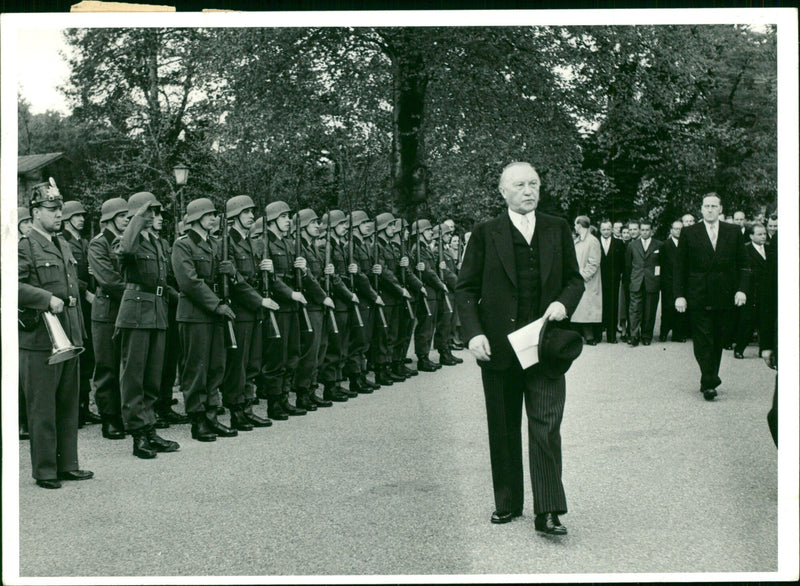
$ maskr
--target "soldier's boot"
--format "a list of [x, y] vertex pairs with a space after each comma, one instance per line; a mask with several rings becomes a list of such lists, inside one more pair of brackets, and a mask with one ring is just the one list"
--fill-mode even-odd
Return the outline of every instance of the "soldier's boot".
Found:
[[210, 410], [211, 417], [206, 416], [209, 422], [209, 426], [218, 437], [234, 437], [238, 436], [238, 431], [221, 423], [218, 419], [213, 407]]
[[309, 394], [309, 398], [311, 402], [319, 408], [330, 407], [332, 406], [332, 401], [325, 399], [321, 397], [316, 393], [315, 388], [319, 386], [316, 382], [312, 387]]
[[397, 372], [405, 374], [406, 378], [416, 376], [419, 374], [419, 371], [415, 369], [409, 367], [404, 364], [403, 361], [398, 361], [395, 366]]
[[198, 414], [193, 414], [192, 418], [191, 435], [193, 439], [204, 442], [209, 442], [216, 441], [217, 435], [210, 425], [210, 422], [203, 412]]
[[348, 395], [341, 391], [345, 390], [337, 383], [329, 382], [324, 383], [323, 399], [325, 400], [335, 402], [346, 402], [348, 399]]
[[288, 393], [282, 397], [281, 406], [284, 412], [290, 416], [299, 416], [307, 414], [307, 410], [301, 407], [297, 407], [291, 404], [288, 397]]
[[392, 379], [396, 382], [401, 382], [405, 381], [407, 377], [405, 373], [401, 371], [396, 371], [393, 367], [393, 363], [387, 363], [383, 365], [385, 370]]
[[307, 411], [317, 411], [317, 405], [311, 401], [310, 396], [310, 390], [306, 389], [296, 389], [296, 404], [297, 408], [305, 409]]
[[147, 430], [143, 428], [143, 429], [134, 430], [132, 433], [133, 441], [133, 455], [141, 459], [152, 459], [157, 456], [157, 452], [154, 446], [150, 444], [147, 434]]
[[390, 375], [387, 368], [383, 365], [377, 366], [375, 377], [375, 382], [383, 386], [392, 386], [396, 380]]
[[372, 393], [375, 389], [363, 385], [361, 381], [361, 376], [355, 375], [350, 377], [349, 382], [350, 380], [349, 390], [351, 397], [353, 393], [358, 394], [368, 394]]
[[449, 347], [446, 351], [449, 358], [453, 359], [458, 364], [460, 364], [464, 362], [462, 358], [455, 356], [450, 348]]
[[427, 355], [418, 355], [417, 369], [421, 372], [434, 372], [442, 366], [430, 360]]
[[147, 431], [147, 438], [151, 446], [156, 452], [169, 453], [178, 451], [180, 447], [178, 443], [161, 437], [156, 432], [155, 427], [149, 427]]
[[102, 436], [107, 439], [114, 440], [120, 440], [126, 437], [123, 424], [119, 417], [108, 417], [104, 416], [102, 423]]
[[284, 421], [289, 419], [288, 414], [284, 411], [281, 399], [280, 397], [270, 397], [268, 400], [268, 409], [267, 413], [269, 418], [273, 420]]
[[254, 427], [247, 417], [244, 412], [243, 406], [233, 406], [230, 408], [231, 412], [231, 428], [240, 431], [252, 431]]
[[181, 414], [174, 410], [171, 406], [167, 406], [167, 407], [157, 410], [156, 415], [170, 424], [184, 424], [189, 422], [190, 418], [186, 415]]
[[443, 349], [439, 349], [440, 360], [440, 364], [447, 366], [451, 366], [456, 365], [459, 363], [454, 356], [450, 354], [449, 350]]
[[79, 427], [89, 424], [95, 424], [102, 423], [103, 419], [97, 414], [91, 411], [87, 403], [81, 406], [80, 414], [79, 419]]
[[359, 381], [362, 387], [366, 387], [376, 391], [378, 389], [382, 386], [379, 383], [370, 381], [367, 377], [366, 372], [362, 372], [359, 376]]
[[255, 414], [253, 410], [253, 402], [249, 401], [245, 407], [243, 411], [245, 416], [250, 423], [255, 427], [268, 427], [272, 425], [272, 421], [268, 418], [263, 418]]

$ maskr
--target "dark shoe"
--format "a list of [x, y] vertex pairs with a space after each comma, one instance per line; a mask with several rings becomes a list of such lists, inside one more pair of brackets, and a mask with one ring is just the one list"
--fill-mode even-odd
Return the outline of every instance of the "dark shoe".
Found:
[[350, 388], [346, 388], [339, 385], [340, 392], [348, 398], [354, 398], [358, 396], [358, 390], [360, 386], [356, 378], [354, 383], [352, 379], [350, 382]]
[[418, 370], [407, 367], [402, 363], [398, 361], [394, 367], [396, 373], [405, 375], [406, 378], [409, 378], [413, 376], [417, 376], [419, 374]]
[[155, 418], [154, 428], [159, 429], [166, 429], [170, 427], [169, 422], [164, 419], [159, 413], [156, 413]]
[[151, 445], [146, 434], [140, 431], [133, 433], [133, 449], [132, 451], [133, 455], [141, 459], [154, 459], [157, 455], [157, 451], [154, 446]]
[[566, 527], [562, 525], [557, 514], [551, 513], [546, 513], [544, 514], [537, 514], [535, 518], [535, 529], [536, 531], [544, 534], [557, 536], [566, 535], [567, 531]]
[[717, 396], [717, 391], [714, 389], [704, 389], [702, 390], [704, 398], [707, 401], [713, 401]]
[[191, 428], [191, 435], [193, 439], [204, 442], [209, 442], [216, 441], [217, 435], [210, 425], [209, 421], [203, 413], [199, 415], [195, 415]]
[[723, 346], [724, 351], [725, 350], [731, 350], [733, 349], [733, 345], [732, 343], [728, 343]]
[[384, 369], [388, 376], [395, 382], [404, 382], [407, 378], [404, 372], [395, 372], [391, 364], [384, 365]]
[[254, 427], [245, 414], [242, 408], [231, 408], [231, 428], [240, 431], [252, 431]]
[[647, 346], [651, 345], [651, 340], [649, 339], [645, 339], [641, 341], [644, 346]]
[[684, 343], [686, 342], [686, 338], [684, 337], [679, 337], [677, 338], [673, 337], [672, 340], [674, 342], [680, 343]]
[[409, 364], [413, 363], [413, 359], [407, 357], [403, 359], [403, 363], [405, 364]]
[[636, 347], [639, 345], [640, 341], [640, 339], [636, 337], [632, 337], [629, 342], [629, 345], [632, 347]]
[[252, 405], [250, 405], [244, 409], [244, 415], [249, 423], [254, 427], [262, 428], [272, 426], [272, 421], [268, 418], [263, 418], [257, 415], [253, 412]]
[[177, 452], [180, 447], [178, 443], [161, 437], [156, 433], [155, 428], [150, 428], [147, 433], [147, 438], [151, 446], [156, 452], [167, 453]]
[[448, 353], [450, 352], [443, 350], [439, 350], [440, 358], [439, 363], [444, 366], [450, 366], [457, 365], [458, 361], [453, 356]]
[[289, 402], [288, 397], [281, 402], [281, 406], [283, 410], [287, 415], [292, 416], [299, 416], [304, 415], [308, 412], [305, 409], [294, 406]]
[[70, 481], [79, 481], [91, 479], [94, 475], [92, 471], [84, 470], [74, 470], [70, 471], [65, 471], [58, 474], [59, 480]]
[[359, 380], [360, 386], [368, 388], [372, 390], [376, 390], [380, 388], [381, 384], [371, 381], [367, 378], [366, 373], [361, 373], [359, 376]]
[[305, 409], [307, 412], [316, 411], [317, 407], [310, 398], [309, 392], [297, 394], [296, 404], [297, 408]]
[[80, 420], [82, 424], [98, 424], [103, 422], [102, 418], [97, 414], [87, 408], [81, 412], [80, 416]]
[[465, 349], [465, 347], [463, 343], [458, 342], [454, 342], [450, 344], [450, 349], [453, 351], [460, 351]]
[[350, 397], [356, 396], [359, 394], [369, 394], [373, 393], [373, 389], [370, 387], [362, 385], [362, 380], [358, 377], [351, 377], [350, 380], [349, 393], [348, 393]]
[[516, 511], [506, 512], [494, 511], [490, 519], [491, 523], [496, 524], [504, 524], [510, 522], [515, 518], [522, 516], [522, 511]]
[[323, 398], [326, 400], [336, 402], [345, 402], [348, 400], [348, 396], [342, 392], [342, 387], [338, 385], [326, 384], [323, 393]]
[[332, 407], [332, 401], [324, 399], [318, 396], [316, 392], [312, 391], [309, 396], [309, 398], [313, 404], [317, 407], [321, 408]]
[[229, 427], [218, 421], [216, 416], [212, 419], [208, 419], [209, 427], [218, 437], [234, 437], [238, 436], [238, 431]]
[[268, 400], [268, 417], [273, 420], [284, 421], [289, 419], [288, 414], [284, 410], [282, 404], [279, 400], [273, 399]]
[[159, 410], [157, 413], [157, 417], [159, 417], [171, 424], [183, 424], [187, 423], [191, 420], [187, 415], [183, 415], [179, 413], [171, 408], [168, 408], [163, 410]]
[[375, 377], [375, 382], [383, 386], [391, 386], [394, 384], [395, 380], [387, 371], [386, 367], [380, 366], [376, 372]]
[[433, 362], [426, 356], [423, 356], [418, 358], [417, 368], [419, 372], [434, 372], [438, 369], [437, 364]]
[[734, 352], [734, 358], [737, 359], [743, 359], [744, 357], [742, 352]]
[[110, 419], [105, 419], [102, 423], [102, 437], [112, 440], [123, 440], [126, 436], [124, 428], [120, 422]]
[[590, 346], [595, 346], [597, 345], [597, 341], [594, 339], [590, 339], [586, 341], [586, 344]]
[[461, 364], [465, 361], [462, 358], [454, 356], [451, 350], [447, 348], [446, 352], [447, 356], [452, 360], [454, 360], [457, 364]]
[[60, 481], [55, 479], [39, 479], [35, 481], [37, 485], [43, 488], [50, 489], [58, 489], [62, 486]]

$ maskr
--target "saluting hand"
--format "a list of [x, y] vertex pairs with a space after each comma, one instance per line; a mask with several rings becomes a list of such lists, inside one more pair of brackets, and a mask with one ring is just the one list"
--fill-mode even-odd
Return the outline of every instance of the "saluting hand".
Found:
[[491, 356], [491, 348], [488, 339], [485, 335], [481, 334], [473, 337], [469, 342], [468, 347], [471, 352], [476, 358], [478, 360], [485, 361], [489, 361]]
[[49, 309], [53, 314], [57, 314], [61, 313], [64, 309], [64, 302], [59, 298], [53, 295], [50, 299], [49, 304]]

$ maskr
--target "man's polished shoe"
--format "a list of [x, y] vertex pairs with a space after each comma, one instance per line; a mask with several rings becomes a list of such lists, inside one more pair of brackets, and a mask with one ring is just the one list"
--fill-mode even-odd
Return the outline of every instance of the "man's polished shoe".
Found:
[[141, 459], [152, 459], [157, 457], [157, 450], [150, 443], [145, 433], [138, 431], [133, 434], [133, 447], [132, 451], [133, 455]]
[[268, 409], [267, 413], [269, 418], [273, 420], [282, 421], [288, 420], [289, 418], [288, 414], [284, 410], [282, 404], [279, 400], [274, 399], [270, 399], [268, 402]]
[[154, 427], [157, 429], [166, 429], [170, 427], [169, 422], [164, 419], [159, 413], [155, 413], [155, 418]]
[[64, 471], [58, 474], [59, 480], [72, 481], [78, 481], [91, 479], [94, 475], [92, 471], [84, 470], [74, 470], [70, 471]]
[[382, 366], [376, 371], [375, 382], [383, 386], [392, 386], [396, 382], [394, 378], [388, 373], [387, 369]]
[[241, 431], [252, 431], [254, 427], [245, 415], [242, 408], [231, 408], [231, 428]]
[[359, 393], [364, 394], [370, 394], [375, 390], [369, 386], [363, 385], [362, 380], [360, 377], [355, 376], [350, 378], [350, 383], [347, 395], [352, 398], [358, 395]]
[[440, 367], [426, 356], [419, 356], [417, 366], [418, 371], [423, 372], [435, 372]]
[[366, 373], [360, 373], [359, 378], [360, 386], [369, 388], [373, 390], [377, 390], [381, 387], [381, 383], [371, 381], [367, 378]]
[[737, 359], [743, 359], [744, 357], [742, 352], [734, 352], [734, 358]]
[[82, 410], [80, 414], [80, 421], [81, 425], [88, 424], [98, 424], [103, 422], [102, 418], [97, 414], [87, 408]]
[[238, 431], [229, 427], [218, 421], [216, 416], [212, 419], [208, 419], [209, 427], [218, 437], [234, 437], [238, 436]]
[[717, 391], [714, 389], [703, 389], [702, 392], [705, 400], [708, 401], [713, 401], [717, 396]]
[[109, 419], [105, 419], [102, 424], [102, 437], [112, 440], [123, 440], [126, 436], [124, 429], [120, 422]]
[[193, 439], [204, 442], [209, 442], [216, 441], [217, 435], [211, 427], [209, 421], [204, 414], [194, 415], [193, 422], [191, 428], [191, 435]]
[[566, 535], [567, 531], [566, 526], [562, 525], [557, 514], [551, 513], [546, 513], [542, 514], [537, 514], [535, 518], [535, 531], [549, 535]]
[[60, 489], [62, 485], [60, 481], [55, 479], [37, 479], [36, 484], [40, 487], [48, 489]]
[[281, 402], [281, 406], [283, 410], [287, 415], [292, 416], [299, 416], [304, 415], [308, 412], [304, 408], [300, 408], [292, 405], [287, 398]]
[[408, 357], [407, 357], [403, 359], [403, 364], [409, 364], [413, 363], [413, 359]]
[[154, 427], [147, 430], [146, 436], [151, 446], [155, 451], [163, 453], [170, 453], [178, 451], [180, 447], [178, 443], [161, 437], [156, 432]]
[[159, 417], [171, 424], [182, 424], [189, 423], [190, 419], [187, 415], [183, 415], [179, 413], [170, 407], [165, 409], [157, 411], [157, 417]]
[[401, 372], [406, 375], [407, 378], [419, 375], [419, 371], [401, 364], [398, 371]]
[[339, 385], [326, 384], [326, 385], [323, 391], [323, 398], [326, 400], [336, 402], [345, 402], [348, 400], [348, 396], [343, 392], [343, 388]]
[[490, 519], [491, 523], [496, 524], [504, 524], [510, 522], [515, 518], [522, 516], [522, 511], [512, 511], [508, 512], [504, 511], [494, 511]]
[[316, 394], [316, 392], [312, 390], [309, 395], [309, 398], [313, 404], [317, 407], [321, 408], [332, 407], [332, 401], [323, 398]]
[[673, 337], [672, 340], [673, 342], [682, 343], [686, 342], [686, 338], [684, 337], [679, 337], [677, 338]]
[[723, 347], [724, 350], [732, 350], [733, 348], [733, 344], [731, 343], [726, 343]]
[[304, 409], [308, 412], [317, 411], [317, 406], [312, 402], [308, 393], [301, 393], [297, 394], [296, 403], [297, 408], [300, 408]]
[[272, 425], [272, 421], [268, 418], [264, 418], [259, 416], [254, 413], [251, 405], [250, 405], [244, 409], [244, 415], [249, 423], [255, 427], [268, 427]]

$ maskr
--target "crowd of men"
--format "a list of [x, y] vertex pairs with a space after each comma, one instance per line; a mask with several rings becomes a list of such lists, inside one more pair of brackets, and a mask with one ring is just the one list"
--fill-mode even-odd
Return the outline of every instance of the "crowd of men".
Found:
[[[20, 436], [31, 438], [32, 475], [43, 488], [59, 488], [62, 480], [83, 480], [93, 476], [77, 466], [77, 429], [88, 423], [101, 423], [103, 439], [133, 438], [133, 455], [147, 460], [179, 449], [179, 445], [156, 432], [174, 425], [190, 423], [192, 439], [209, 442], [318, 410], [440, 368], [464, 362], [451, 352], [461, 350], [453, 299], [462, 247], [451, 219], [435, 226], [427, 218], [408, 223], [386, 211], [372, 218], [364, 211], [329, 210], [321, 216], [311, 209], [292, 210], [284, 201], [272, 201], [262, 211], [247, 194], [230, 198], [221, 211], [206, 197], [189, 202], [174, 239], [163, 234], [163, 206], [152, 193], [142, 192], [102, 203], [99, 233], [88, 242], [82, 235], [87, 213], [78, 201], [64, 201], [53, 181], [34, 187], [29, 208], [19, 208], [19, 308], [36, 313], [24, 328], [20, 319]], [[72, 344], [85, 348], [78, 357], [50, 365], [52, 343], [39, 316], [43, 311], [56, 315]], [[186, 414], [174, 410], [173, 387], [177, 378]], [[227, 409], [231, 413], [229, 426], [217, 417]], [[412, 337], [417, 361], [408, 358]], [[92, 388], [98, 413], [89, 409]], [[266, 414], [253, 409], [265, 401]], [[435, 348], [439, 361], [430, 357]]]
[[[654, 225], [649, 219], [622, 221], [603, 220], [596, 231], [585, 216], [578, 217], [575, 222], [576, 250], [586, 246], [586, 255], [578, 254], [580, 267], [588, 288], [572, 321], [590, 346], [601, 342], [604, 331], [607, 343], [617, 343], [617, 335], [631, 347], [651, 344], [654, 336], [657, 307], [661, 302], [661, 319], [658, 341], [665, 342], [671, 332], [673, 342], [684, 342], [691, 337], [691, 311], [678, 312], [675, 307], [676, 293], [675, 284], [682, 230], [695, 224], [695, 217], [688, 213], [670, 223], [668, 236], [662, 241], [654, 237]], [[733, 350], [735, 359], [741, 359], [754, 334], [758, 334], [759, 355], [774, 344], [777, 301], [777, 213], [770, 214], [766, 222], [762, 214], [749, 221], [743, 211], [736, 211], [729, 219], [720, 213], [720, 220], [737, 226], [742, 236], [750, 281], [747, 301], [737, 308], [725, 325], [723, 348]], [[584, 305], [591, 302], [591, 281], [596, 281], [600, 311], [586, 313], [585, 319], [579, 313]]]

